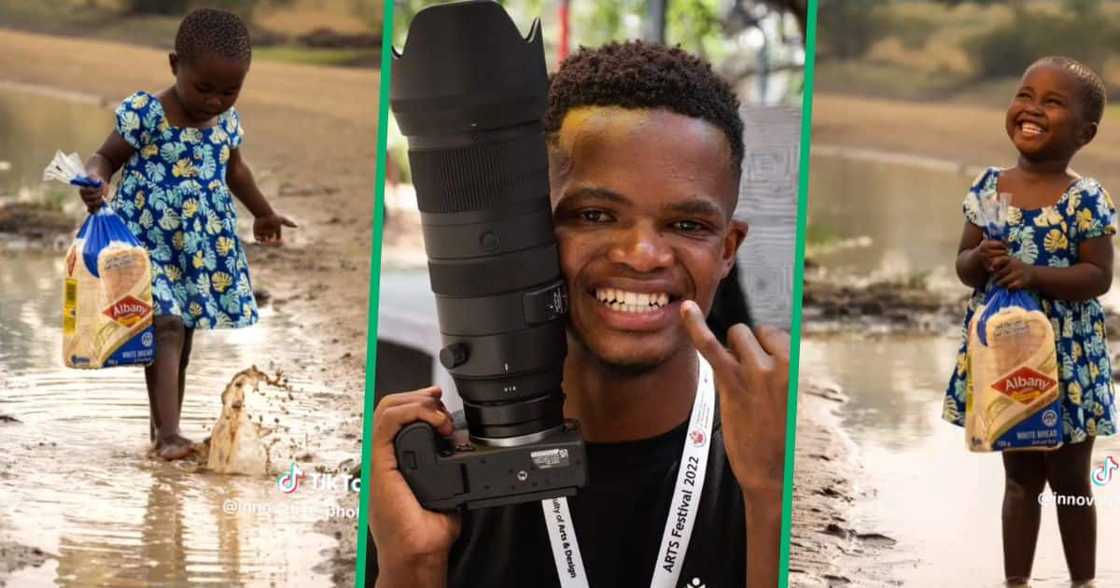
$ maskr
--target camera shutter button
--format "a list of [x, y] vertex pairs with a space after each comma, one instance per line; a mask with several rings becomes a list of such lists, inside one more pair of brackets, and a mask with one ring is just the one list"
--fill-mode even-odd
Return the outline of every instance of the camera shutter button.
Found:
[[468, 347], [463, 343], [455, 343], [445, 347], [440, 351], [439, 356], [440, 363], [447, 369], [450, 370], [465, 363], [468, 358]]

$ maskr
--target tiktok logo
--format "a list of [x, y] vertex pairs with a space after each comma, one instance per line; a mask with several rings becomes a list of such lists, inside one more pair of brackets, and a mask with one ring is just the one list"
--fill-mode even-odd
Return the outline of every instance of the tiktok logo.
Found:
[[1094, 469], [1091, 475], [1091, 479], [1094, 485], [1099, 486], [1103, 486], [1107, 484], [1112, 480], [1113, 474], [1120, 466], [1112, 456], [1107, 456], [1105, 462], [1100, 466]]
[[299, 488], [303, 475], [302, 471], [297, 464], [292, 463], [289, 470], [278, 477], [276, 482], [279, 489], [286, 494], [294, 493]]

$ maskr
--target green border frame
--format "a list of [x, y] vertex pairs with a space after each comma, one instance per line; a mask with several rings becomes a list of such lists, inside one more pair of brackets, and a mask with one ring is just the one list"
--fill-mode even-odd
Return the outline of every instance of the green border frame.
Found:
[[[795, 253], [792, 290], [791, 331], [789, 367], [790, 371], [787, 405], [786, 440], [779, 577], [779, 587], [786, 588], [789, 584], [790, 540], [792, 512], [800, 352], [805, 235], [807, 221], [813, 88], [814, 84], [818, 0], [809, 0], [807, 6], [805, 58], [798, 174], [799, 179]], [[370, 453], [372, 434], [372, 419], [375, 398], [376, 340], [378, 317], [383, 218], [389, 96], [393, 47], [393, 0], [383, 0], [384, 4], [379, 92], [376, 163], [371, 250], [371, 263], [367, 328], [367, 346], [362, 445], [362, 468], [355, 576], [355, 588], [364, 588], [367, 551], [368, 505], [370, 486]]]
[[370, 277], [367, 316], [367, 349], [365, 371], [362, 446], [362, 467], [358, 525], [357, 530], [357, 552], [355, 568], [355, 588], [365, 587], [368, 528], [368, 506], [370, 488], [371, 448], [373, 415], [375, 400], [374, 388], [377, 353], [377, 337], [381, 259], [382, 255], [382, 234], [384, 214], [384, 201], [390, 84], [393, 49], [392, 41], [394, 0], [382, 0], [384, 4], [378, 98], [377, 141], [375, 158], [376, 172], [375, 176]]
[[787, 429], [783, 496], [779, 586], [785, 588], [789, 585], [790, 541], [792, 517], [795, 451], [797, 428], [797, 403], [801, 333], [804, 262], [807, 220], [812, 118], [812, 105], [815, 67], [818, 0], [809, 0], [807, 6], [805, 58], [798, 174], [799, 183], [795, 254], [792, 290], [791, 331], [789, 366], [790, 372], [787, 405]]

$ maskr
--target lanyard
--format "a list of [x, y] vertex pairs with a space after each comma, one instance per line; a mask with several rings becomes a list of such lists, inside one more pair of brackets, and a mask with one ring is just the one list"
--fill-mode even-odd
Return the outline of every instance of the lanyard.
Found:
[[[699, 364], [697, 388], [675, 486], [650, 588], [672, 588], [677, 584], [689, 544], [704, 483], [714, 416], [714, 401], [715, 397], [714, 378], [710, 364], [697, 353]], [[587, 588], [588, 584], [566, 497], [543, 499], [542, 505], [561, 588]]]

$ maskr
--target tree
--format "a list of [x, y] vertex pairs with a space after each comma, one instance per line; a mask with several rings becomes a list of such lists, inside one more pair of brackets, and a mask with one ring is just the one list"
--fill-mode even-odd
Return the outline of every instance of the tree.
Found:
[[203, 7], [225, 9], [246, 16], [250, 14], [258, 0], [127, 0], [123, 2], [125, 14], [144, 15], [156, 15], [179, 16], [184, 15], [192, 9]]
[[797, 20], [803, 44], [807, 33], [807, 0], [733, 0], [727, 16], [724, 20], [725, 26], [740, 28], [754, 25], [754, 19], [751, 8], [756, 5], [763, 5], [773, 10], [794, 15]]
[[126, 3], [126, 11], [131, 14], [148, 14], [171, 15], [179, 15], [183, 14], [187, 11], [189, 0], [128, 0]]
[[881, 8], [886, 4], [885, 0], [821, 0], [818, 11], [818, 30], [822, 48], [821, 52], [840, 59], [852, 59], [860, 57], [877, 41], [890, 31], [888, 19], [882, 14]]

